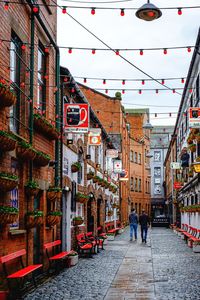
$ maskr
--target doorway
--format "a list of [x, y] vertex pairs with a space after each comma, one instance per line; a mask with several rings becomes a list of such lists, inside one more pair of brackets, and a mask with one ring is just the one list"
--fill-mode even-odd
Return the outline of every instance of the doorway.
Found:
[[[40, 264], [41, 262], [41, 254], [40, 256], [41, 251], [40, 250], [41, 246], [40, 231], [40, 226], [35, 226], [33, 230], [33, 263], [36, 264]], [[34, 202], [34, 210], [40, 210], [40, 199], [42, 195], [42, 191], [40, 191], [36, 197], [35, 195]], [[41, 272], [41, 269], [39, 269], [38, 268], [37, 273]]]
[[89, 199], [87, 203], [87, 231], [90, 232], [92, 231], [93, 233], [94, 229], [94, 216], [92, 214], [92, 202], [94, 198], [93, 197], [89, 197]]
[[97, 201], [97, 226], [98, 228], [101, 224], [101, 217], [100, 219], [101, 212], [101, 208], [102, 198], [98, 198]]

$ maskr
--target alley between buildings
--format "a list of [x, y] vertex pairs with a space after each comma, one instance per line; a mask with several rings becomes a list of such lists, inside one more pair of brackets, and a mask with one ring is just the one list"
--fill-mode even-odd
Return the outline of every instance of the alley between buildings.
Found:
[[41, 300], [46, 299], [55, 300], [92, 300], [96, 299], [101, 300], [126, 300], [130, 299], [147, 300], [188, 300], [186, 299], [195, 300], [200, 299], [199, 273], [200, 263], [200, 253], [194, 253], [171, 229], [161, 228], [154, 228], [150, 230], [147, 244], [142, 244], [140, 237], [137, 241], [129, 242], [129, 230], [128, 226], [123, 234], [116, 236], [115, 241], [108, 241], [108, 245], [106, 245], [106, 250], [102, 251], [93, 258], [84, 259], [80, 259], [77, 265], [71, 268], [67, 268], [58, 275], [39, 287], [33, 292], [25, 296], [23, 300]]

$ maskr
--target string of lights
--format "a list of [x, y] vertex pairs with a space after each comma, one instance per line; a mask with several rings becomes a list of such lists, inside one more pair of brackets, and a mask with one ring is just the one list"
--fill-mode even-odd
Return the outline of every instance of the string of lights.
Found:
[[[135, 88], [129, 88], [125, 89], [117, 88], [110, 88], [106, 89], [102, 88], [96, 88], [96, 87], [92, 89], [99, 91], [104, 91], [107, 95], [109, 91], [117, 91], [121, 90], [122, 94], [125, 94], [125, 92], [133, 91], [137, 91], [140, 94], [142, 94], [143, 91], [154, 91], [157, 95], [160, 92], [165, 91], [169, 91], [169, 89], [167, 88], [158, 89], [152, 88], [141, 89]], [[170, 90], [175, 94], [177, 90], [182, 90], [185, 88], [181, 88], [177, 87], [178, 88], [171, 88]], [[188, 92], [191, 93], [192, 93], [195, 88], [187, 88], [186, 90], [190, 91]], [[82, 89], [81, 86], [80, 89]]]

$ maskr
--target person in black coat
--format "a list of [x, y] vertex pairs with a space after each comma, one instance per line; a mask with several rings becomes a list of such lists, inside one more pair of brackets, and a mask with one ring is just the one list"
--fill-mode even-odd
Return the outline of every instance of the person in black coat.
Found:
[[147, 239], [147, 234], [148, 228], [150, 225], [150, 221], [149, 217], [145, 212], [145, 210], [142, 210], [142, 213], [139, 217], [139, 222], [141, 226], [141, 232], [142, 244], [143, 242], [146, 243]]

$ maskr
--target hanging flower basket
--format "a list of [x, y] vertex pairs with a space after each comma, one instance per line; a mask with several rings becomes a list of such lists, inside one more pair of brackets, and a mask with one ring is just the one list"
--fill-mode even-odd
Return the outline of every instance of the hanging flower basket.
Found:
[[73, 224], [74, 226], [78, 226], [82, 224], [83, 224], [84, 221], [82, 217], [78, 216], [76, 217], [74, 217], [73, 220]]
[[12, 151], [16, 148], [17, 142], [8, 132], [0, 130], [0, 150], [3, 151]]
[[2, 225], [11, 224], [17, 221], [19, 212], [18, 209], [14, 208], [15, 207], [5, 206], [0, 206], [0, 224]]
[[32, 160], [31, 161], [35, 158], [36, 154], [35, 150], [34, 150], [30, 144], [24, 141], [20, 141], [22, 142], [19, 142], [16, 150], [16, 154], [18, 158], [22, 160], [28, 161]]
[[196, 152], [196, 144], [193, 144], [189, 145], [189, 150], [192, 152]]
[[71, 172], [74, 173], [78, 172], [79, 171], [81, 167], [81, 163], [79, 162], [74, 162], [73, 164], [72, 162], [71, 168]]
[[109, 186], [109, 191], [112, 191], [113, 189], [112, 185]]
[[16, 96], [14, 92], [10, 89], [11, 88], [1, 83], [0, 84], [0, 108], [5, 107], [9, 107], [15, 104], [16, 100]]
[[51, 211], [53, 212], [49, 212], [46, 217], [46, 221], [47, 225], [51, 227], [54, 226], [60, 222], [62, 214], [62, 212], [58, 211]]
[[86, 203], [88, 200], [89, 198], [90, 197], [81, 193], [77, 193], [76, 196], [76, 198], [77, 202], [84, 203]]
[[94, 184], [95, 183], [99, 182], [100, 178], [99, 176], [94, 176], [93, 179]]
[[43, 224], [43, 213], [44, 212], [40, 211], [35, 210], [35, 211], [28, 212], [26, 215], [26, 225], [28, 228], [32, 228], [40, 226]]
[[12, 173], [7, 173], [1, 172], [0, 175], [0, 190], [4, 192], [7, 192], [13, 190], [18, 184], [18, 178], [19, 180], [18, 176], [11, 174]]
[[27, 196], [31, 196], [32, 197], [37, 195], [39, 191], [39, 184], [38, 186], [37, 182], [33, 181], [28, 181], [25, 186], [25, 189]]
[[47, 138], [51, 140], [55, 140], [58, 139], [59, 133], [55, 127], [43, 116], [39, 114], [34, 114], [34, 126], [35, 130], [39, 132], [44, 134]]
[[200, 143], [200, 133], [199, 132], [195, 134], [195, 140], [198, 142], [196, 143]]
[[109, 210], [107, 213], [107, 216], [112, 216], [113, 215], [113, 211]]
[[87, 180], [91, 180], [94, 176], [94, 172], [90, 171], [89, 172], [87, 175]]
[[40, 151], [35, 151], [36, 153], [36, 155], [33, 161], [34, 161], [34, 163], [38, 166], [43, 167], [47, 165], [48, 165], [49, 162], [51, 158], [50, 157], [50, 156]]
[[61, 198], [62, 194], [62, 189], [59, 187], [52, 187], [48, 189], [47, 192], [47, 199], [50, 201], [59, 200]]

